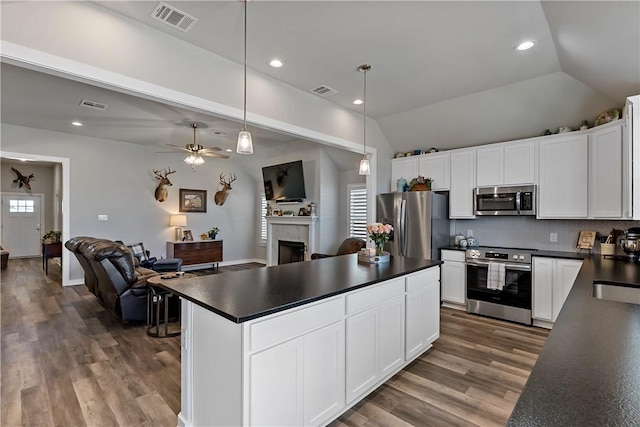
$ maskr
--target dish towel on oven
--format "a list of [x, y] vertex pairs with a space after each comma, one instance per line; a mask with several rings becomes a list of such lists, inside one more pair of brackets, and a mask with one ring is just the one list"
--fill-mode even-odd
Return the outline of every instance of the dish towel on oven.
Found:
[[503, 290], [505, 283], [505, 264], [501, 263], [489, 263], [488, 267], [487, 278], [487, 288], [497, 290]]

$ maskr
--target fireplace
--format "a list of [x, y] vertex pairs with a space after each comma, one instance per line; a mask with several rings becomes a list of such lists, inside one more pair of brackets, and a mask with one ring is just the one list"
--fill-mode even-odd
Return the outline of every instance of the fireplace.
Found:
[[278, 240], [278, 265], [283, 264], [304, 261], [305, 259], [305, 243], [301, 242]]

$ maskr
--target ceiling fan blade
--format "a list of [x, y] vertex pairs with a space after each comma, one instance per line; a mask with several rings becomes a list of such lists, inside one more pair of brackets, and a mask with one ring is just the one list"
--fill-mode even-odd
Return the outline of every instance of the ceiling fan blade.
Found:
[[221, 148], [217, 147], [211, 147], [207, 148], [204, 148], [200, 150], [201, 152], [212, 151], [221, 151]]
[[174, 147], [181, 150], [189, 152], [192, 152], [192, 150], [187, 149], [187, 148], [171, 144], [166, 144], [169, 146]]
[[208, 153], [200, 152], [199, 154], [203, 156], [218, 158], [223, 159], [228, 159], [229, 157], [228, 155], [213, 153]]

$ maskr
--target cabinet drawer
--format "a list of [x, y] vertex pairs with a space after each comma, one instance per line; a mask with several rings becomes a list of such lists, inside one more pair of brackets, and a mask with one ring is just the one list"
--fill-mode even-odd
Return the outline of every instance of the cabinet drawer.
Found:
[[404, 278], [400, 278], [387, 281], [377, 285], [372, 286], [360, 291], [355, 291], [354, 293], [347, 295], [346, 306], [347, 315], [359, 312], [367, 308], [381, 303], [387, 300], [404, 293], [405, 286], [405, 282]]
[[441, 260], [444, 261], [448, 261], [465, 262], [466, 251], [450, 250], [441, 250]]
[[416, 273], [412, 274], [406, 278], [406, 291], [410, 292], [426, 288], [430, 284], [439, 282], [440, 278], [440, 271], [439, 267], [435, 267]]
[[252, 323], [248, 326], [249, 330], [249, 339], [250, 351], [255, 351], [268, 346], [291, 339], [319, 328], [324, 325], [336, 322], [342, 319], [344, 315], [344, 297], [341, 296], [315, 305], [305, 307], [295, 311]]

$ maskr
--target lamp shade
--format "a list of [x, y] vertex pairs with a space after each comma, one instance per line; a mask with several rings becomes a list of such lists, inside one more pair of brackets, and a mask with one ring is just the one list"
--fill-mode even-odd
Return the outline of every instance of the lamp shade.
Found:
[[236, 152], [239, 154], [253, 154], [253, 150], [252, 139], [251, 133], [245, 129], [239, 132]]
[[169, 226], [182, 227], [186, 226], [187, 224], [187, 219], [186, 215], [177, 214], [175, 215], [171, 215], [170, 218], [170, 222]]

